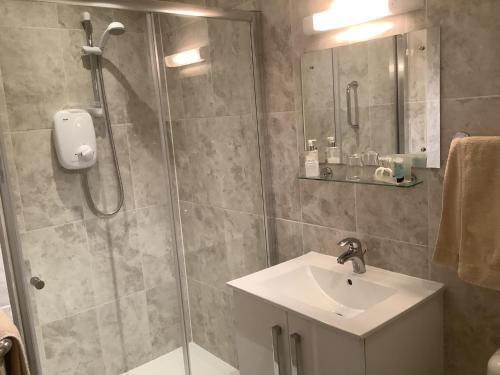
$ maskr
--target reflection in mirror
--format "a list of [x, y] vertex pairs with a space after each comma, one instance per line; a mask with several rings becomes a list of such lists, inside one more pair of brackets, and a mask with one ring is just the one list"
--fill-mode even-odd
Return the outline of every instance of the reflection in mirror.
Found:
[[320, 161], [325, 163], [329, 137], [335, 137], [336, 146], [340, 148], [344, 164], [348, 155], [375, 152], [382, 156], [406, 153], [405, 160], [412, 159], [415, 167], [436, 168], [440, 166], [439, 146], [440, 142], [440, 94], [439, 29], [433, 28], [329, 49], [309, 52], [303, 55], [301, 66], [305, 141], [316, 138]]

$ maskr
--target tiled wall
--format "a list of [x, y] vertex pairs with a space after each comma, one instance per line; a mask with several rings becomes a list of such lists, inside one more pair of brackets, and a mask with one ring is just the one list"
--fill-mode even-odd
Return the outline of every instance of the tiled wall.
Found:
[[[274, 193], [274, 214], [280, 260], [285, 260], [311, 250], [337, 255], [339, 250], [334, 242], [348, 235], [355, 235], [363, 241], [368, 249], [368, 263], [388, 269], [444, 282], [448, 285], [445, 300], [445, 350], [447, 375], [484, 375], [488, 358], [500, 345], [500, 293], [467, 284], [459, 280], [453, 272], [432, 263], [431, 259], [440, 217], [442, 182], [444, 169], [417, 171], [425, 183], [409, 190], [314, 181], [298, 181], [296, 177], [302, 167], [301, 157], [303, 145], [300, 79], [300, 57], [305, 50], [328, 48], [334, 45], [332, 33], [307, 37], [302, 32], [302, 18], [329, 7], [330, 0], [262, 0], [259, 5], [264, 15], [264, 68], [267, 122], [270, 139], [271, 174]], [[500, 135], [500, 47], [500, 22], [497, 16], [500, 12], [500, 2], [493, 0], [427, 0], [425, 10], [393, 18], [396, 33], [431, 26], [441, 26], [441, 86], [442, 90], [441, 137], [442, 160], [446, 159], [449, 144], [454, 133], [458, 131], [467, 131], [474, 135]]]
[[161, 16], [164, 51], [166, 56], [201, 46], [205, 61], [195, 65], [167, 69], [167, 81], [173, 129], [174, 150], [177, 166], [188, 295], [193, 341], [233, 366], [237, 366], [237, 361], [232, 320], [232, 296], [226, 282], [266, 267], [267, 261], [259, 155], [253, 81], [250, 25], [246, 22], [218, 20], [181, 19], [172, 16]]
[[[159, 133], [145, 31], [145, 15], [130, 12], [90, 9], [96, 39], [112, 19], [125, 23], [128, 32], [119, 37], [111, 37], [105, 51], [104, 74], [114, 134], [125, 189], [125, 206], [113, 219], [101, 219], [92, 214], [84, 197], [79, 173], [61, 169], [52, 144], [52, 115], [65, 106], [86, 106], [92, 101], [90, 74], [83, 66], [79, 50], [86, 40], [80, 24], [82, 8], [41, 2], [0, 0], [0, 68], [1, 72], [0, 113], [2, 136], [5, 142], [26, 266], [26, 277], [39, 276], [47, 283], [43, 290], [31, 290], [44, 369], [45, 374], [119, 374], [159, 356], [181, 345], [179, 310], [177, 303], [170, 218]], [[96, 121], [98, 144], [98, 162], [89, 175], [93, 195], [100, 207], [111, 211], [117, 204], [117, 191], [108, 137], [101, 122]]]

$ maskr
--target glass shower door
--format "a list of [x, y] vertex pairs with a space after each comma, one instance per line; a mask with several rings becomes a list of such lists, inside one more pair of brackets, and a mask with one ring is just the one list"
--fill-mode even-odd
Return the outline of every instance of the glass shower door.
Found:
[[261, 171], [253, 60], [251, 23], [247, 21], [159, 15], [160, 33], [163, 50], [159, 59], [165, 72], [177, 182], [183, 245], [180, 256], [183, 276], [186, 324], [188, 334], [191, 371], [193, 375], [234, 375], [239, 373], [232, 308], [232, 293], [226, 282], [267, 267], [267, 253], [263, 190]]
[[[168, 178], [160, 128], [153, 69], [150, 62], [149, 37], [146, 13], [58, 4], [39, 1], [2, 1], [2, 10], [7, 9], [8, 17], [0, 16], [0, 116], [5, 155], [25, 266], [23, 272], [30, 295], [38, 352], [44, 375], [70, 374], [183, 374], [183, 330], [177, 283], [178, 271]], [[103, 77], [109, 106], [109, 116], [124, 188], [124, 205], [115, 216], [109, 218], [97, 216], [90, 207], [82, 186], [81, 173], [61, 167], [53, 144], [53, 116], [57, 111], [70, 108], [92, 110], [95, 100], [88, 57], [82, 56], [82, 47], [88, 43], [81, 21], [83, 11], [89, 12], [96, 45], [105, 29], [113, 22], [121, 22], [125, 27], [125, 34], [111, 33], [102, 54]], [[118, 205], [119, 195], [109, 136], [102, 116], [92, 115], [97, 141], [97, 162], [88, 172], [91, 197], [102, 211], [111, 211]], [[30, 283], [35, 276], [45, 283]]]

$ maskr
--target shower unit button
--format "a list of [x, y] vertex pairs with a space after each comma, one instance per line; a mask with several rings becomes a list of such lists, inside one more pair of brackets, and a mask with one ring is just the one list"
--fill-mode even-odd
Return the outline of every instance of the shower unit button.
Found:
[[92, 119], [90, 115], [87, 111], [79, 109], [69, 109], [57, 112], [54, 116], [54, 142], [59, 162], [64, 168], [74, 170], [88, 168], [94, 165], [96, 161], [96, 140], [94, 127]]

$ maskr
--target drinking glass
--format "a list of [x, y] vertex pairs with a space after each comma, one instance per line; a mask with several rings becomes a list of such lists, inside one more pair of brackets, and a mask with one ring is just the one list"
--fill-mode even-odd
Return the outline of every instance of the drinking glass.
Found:
[[361, 155], [359, 154], [352, 154], [347, 156], [347, 166], [346, 179], [349, 180], [354, 181], [358, 181], [361, 179], [362, 167], [362, 162]]

